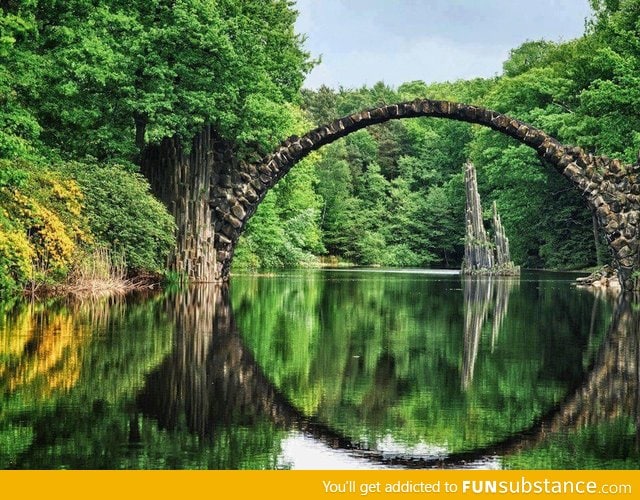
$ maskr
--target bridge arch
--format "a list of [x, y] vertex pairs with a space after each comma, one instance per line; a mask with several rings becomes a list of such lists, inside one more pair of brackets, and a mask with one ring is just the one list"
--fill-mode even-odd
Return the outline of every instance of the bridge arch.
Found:
[[596, 215], [599, 227], [612, 251], [614, 262], [626, 289], [637, 289], [636, 283], [640, 282], [634, 272], [638, 267], [638, 226], [640, 222], [640, 185], [637, 178], [638, 165], [624, 165], [618, 160], [586, 153], [582, 148], [564, 145], [540, 129], [498, 112], [483, 107], [440, 100], [419, 99], [413, 101], [377, 107], [340, 118], [326, 125], [315, 128], [301, 137], [293, 136], [287, 139], [271, 153], [252, 163], [242, 163], [220, 175], [213, 176], [210, 193], [211, 216], [214, 229], [215, 279], [223, 281], [228, 279], [235, 246], [248, 221], [266, 194], [294, 165], [313, 151], [363, 128], [391, 120], [421, 117], [438, 117], [482, 125], [504, 134], [532, 148], [557, 171], [568, 179], [581, 193], [587, 204]]

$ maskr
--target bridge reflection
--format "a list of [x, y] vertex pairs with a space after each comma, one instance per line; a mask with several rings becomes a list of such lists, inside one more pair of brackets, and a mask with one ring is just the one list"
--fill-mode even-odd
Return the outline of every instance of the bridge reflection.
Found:
[[235, 326], [226, 284], [194, 287], [176, 297], [170, 308], [175, 322], [176, 346], [172, 354], [148, 377], [146, 387], [138, 396], [138, 407], [147, 415], [156, 419], [161, 427], [171, 430], [176, 428], [180, 422], [185, 422], [190, 431], [204, 438], [215, 438], [217, 427], [232, 425], [252, 425], [265, 418], [281, 428], [298, 430], [329, 443], [334, 447], [348, 449], [352, 447], [350, 439], [334, 431], [327, 426], [303, 415], [268, 379], [250, 351], [245, 346]]
[[[144, 414], [155, 419], [161, 428], [172, 430], [185, 423], [190, 432], [205, 439], [215, 439], [218, 428], [231, 425], [250, 425], [266, 420], [283, 430], [298, 431], [335, 449], [344, 450], [365, 463], [409, 467], [460, 467], [492, 457], [502, 457], [537, 446], [553, 435], [578, 429], [624, 416], [632, 418], [640, 431], [640, 311], [629, 296], [620, 295], [608, 332], [582, 382], [571, 390], [562, 402], [542, 416], [531, 427], [498, 442], [476, 449], [430, 457], [401, 454], [390, 455], [358, 441], [358, 436], [351, 436], [303, 413], [271, 382], [243, 341], [236, 327], [226, 285], [198, 286], [175, 296], [169, 305], [176, 329], [175, 347], [172, 353], [147, 379], [146, 385], [137, 398], [138, 409]], [[481, 333], [490, 326], [492, 347], [498, 343], [501, 325], [507, 312], [510, 294], [518, 282], [503, 280], [476, 279], [463, 282], [465, 315], [464, 350], [460, 380], [464, 390], [471, 386]]]

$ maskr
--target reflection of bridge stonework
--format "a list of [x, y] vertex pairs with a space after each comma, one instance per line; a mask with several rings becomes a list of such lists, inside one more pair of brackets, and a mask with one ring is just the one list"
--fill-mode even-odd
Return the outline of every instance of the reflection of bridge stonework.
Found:
[[176, 345], [172, 354], [148, 378], [145, 388], [138, 396], [138, 405], [144, 413], [156, 419], [162, 428], [175, 429], [181, 422], [185, 423], [189, 431], [199, 436], [211, 438], [216, 436], [218, 426], [251, 425], [265, 419], [281, 429], [296, 429], [337, 448], [351, 448], [351, 441], [323, 424], [305, 416], [271, 383], [255, 360], [250, 350], [246, 348], [235, 326], [226, 284], [193, 287], [177, 296], [177, 300], [168, 299], [169, 307], [176, 329]]
[[[281, 429], [300, 431], [336, 449], [342, 449], [363, 460], [408, 467], [455, 467], [491, 457], [509, 455], [537, 445], [555, 433], [571, 431], [624, 416], [635, 418], [640, 431], [640, 397], [639, 371], [640, 341], [640, 312], [634, 310], [627, 300], [620, 301], [607, 335], [591, 368], [580, 385], [566, 397], [564, 401], [522, 432], [485, 447], [431, 459], [408, 456], [387, 456], [358, 442], [356, 436], [348, 436], [301, 412], [273, 385], [244, 344], [234, 322], [226, 285], [193, 288], [170, 304], [177, 334], [175, 350], [148, 378], [145, 388], [138, 397], [138, 404], [143, 413], [156, 419], [162, 428], [174, 429], [183, 421], [191, 432], [203, 437], [215, 438], [219, 426], [234, 425], [251, 425], [265, 419]], [[504, 304], [494, 318], [494, 328], [498, 328]], [[495, 300], [508, 297], [509, 289], [505, 287]], [[477, 297], [481, 302], [492, 298], [483, 294]]]
[[623, 416], [635, 415], [640, 433], [640, 390], [639, 378], [640, 374], [640, 314], [633, 310], [633, 305], [627, 300], [622, 300], [616, 310], [607, 336], [587, 379], [575, 393], [563, 403], [562, 408], [549, 423], [546, 429], [552, 432], [570, 426], [581, 427], [596, 424]]
[[541, 130], [500, 113], [476, 106], [425, 99], [379, 107], [341, 118], [325, 126], [318, 127], [301, 137], [290, 137], [272, 153], [252, 163], [240, 163], [209, 126], [195, 139], [190, 154], [185, 154], [177, 138], [165, 140], [161, 145], [152, 147], [146, 152], [142, 169], [156, 193], [173, 210], [178, 226], [179, 246], [173, 264], [195, 281], [227, 280], [235, 246], [246, 223], [268, 191], [299, 161], [313, 151], [351, 133], [366, 127], [395, 119], [422, 117], [439, 117], [483, 125], [502, 133], [532, 148], [575, 186], [582, 194], [591, 210], [595, 212], [600, 229], [608, 242], [625, 287], [636, 288], [637, 277], [632, 274], [638, 267], [638, 229], [640, 222], [640, 185], [638, 177], [639, 165], [624, 165], [618, 160], [585, 153], [582, 149], [563, 145]]

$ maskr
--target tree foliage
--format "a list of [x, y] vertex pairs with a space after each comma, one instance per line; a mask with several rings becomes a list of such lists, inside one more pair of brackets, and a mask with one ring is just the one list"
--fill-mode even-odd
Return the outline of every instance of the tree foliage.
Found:
[[[482, 104], [536, 125], [566, 143], [575, 144], [593, 152], [635, 161], [639, 148], [640, 0], [592, 0], [594, 15], [581, 38], [565, 42], [529, 41], [511, 51], [500, 77], [441, 83], [407, 82], [396, 89], [381, 83], [357, 89], [299, 90], [311, 62], [293, 28], [296, 14], [286, 0], [233, 0], [73, 1], [34, 0], [4, 3], [0, 25], [0, 103], [0, 157], [11, 160], [0, 167], [0, 187], [14, 190], [30, 176], [17, 158], [54, 168], [61, 158], [86, 163], [85, 182], [91, 182], [96, 163], [134, 165], [143, 144], [176, 134], [186, 139], [208, 122], [243, 155], [257, 149], [264, 152], [288, 135], [368, 107], [425, 97]], [[461, 165], [470, 158], [479, 170], [480, 193], [487, 206], [495, 200], [502, 215], [517, 263], [523, 266], [577, 268], [594, 264], [597, 244], [593, 237], [591, 215], [573, 188], [528, 149], [490, 131], [462, 123], [433, 119], [392, 121], [354, 133], [296, 166], [271, 192], [250, 223], [236, 255], [238, 267], [281, 267], [313, 262], [318, 255], [327, 254], [358, 264], [398, 266], [458, 266], [462, 255], [464, 192], [461, 188]], [[17, 277], [28, 253], [2, 251]], [[21, 248], [19, 234], [10, 238], [5, 228], [4, 247]], [[111, 246], [127, 238], [113, 230], [106, 238]], [[156, 269], [160, 257], [140, 252]], [[114, 218], [104, 203], [104, 212], [90, 220]], [[157, 234], [154, 238], [165, 249], [166, 239]], [[161, 217], [153, 208], [144, 217]], [[131, 251], [145, 242], [133, 239]], [[4, 228], [19, 226], [5, 218]]]
[[[495, 199], [511, 241], [512, 253], [517, 263], [525, 267], [582, 268], [596, 264], [599, 241], [594, 239], [592, 216], [576, 189], [527, 147], [490, 130], [445, 120], [416, 119], [389, 122], [354, 133], [326, 148], [316, 166], [319, 183], [317, 189], [323, 204], [321, 224], [325, 247], [330, 254], [358, 264], [397, 266], [459, 266], [462, 253], [464, 196], [460, 174], [463, 163], [469, 158], [477, 165], [481, 197], [488, 207]], [[640, 148], [640, 93], [640, 43], [640, 0], [593, 0], [594, 15], [583, 37], [566, 42], [529, 41], [511, 51], [501, 77], [431, 84], [413, 81], [394, 89], [380, 83], [368, 88], [332, 90], [326, 87], [303, 91], [303, 106], [315, 124], [324, 124], [340, 116], [379, 105], [425, 97], [480, 104], [533, 124], [565, 143], [581, 146], [590, 152], [618, 157], [628, 162], [635, 162]]]
[[[237, 151], [272, 147], [296, 122], [295, 100], [310, 62], [302, 46], [302, 38], [294, 32], [295, 11], [287, 0], [158, 0], [146, 1], [97, 0], [32, 0], [2, 2], [0, 27], [0, 159], [7, 159], [0, 167], [0, 186], [7, 194], [36, 187], [37, 169], [42, 169], [41, 179], [53, 178], [77, 187], [78, 221], [84, 221], [87, 234], [84, 243], [69, 236], [75, 230], [64, 221], [65, 211], [57, 212], [36, 196], [23, 201], [34, 222], [27, 224], [15, 210], [2, 220], [0, 289], [21, 287], [36, 261], [58, 262], [57, 272], [61, 278], [70, 265], [78, 246], [100, 244], [125, 255], [131, 271], [160, 270], [172, 240], [172, 227], [163, 208], [153, 200], [142, 179], [131, 173], [145, 145], [178, 134], [185, 144], [206, 124], [211, 124], [222, 138], [233, 143]], [[317, 202], [296, 202], [289, 193], [281, 195], [292, 200], [285, 217], [296, 254], [285, 259], [289, 264], [310, 253], [324, 250], [316, 227]], [[35, 223], [49, 227], [45, 232], [33, 230]], [[60, 236], [55, 243], [41, 234]], [[19, 162], [32, 164], [26, 171]]]

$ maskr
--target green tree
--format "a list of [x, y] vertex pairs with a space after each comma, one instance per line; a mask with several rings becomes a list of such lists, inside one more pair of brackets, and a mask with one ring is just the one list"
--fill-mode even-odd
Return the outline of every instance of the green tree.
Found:
[[[37, 26], [37, 35], [25, 41], [26, 48], [44, 59], [42, 79], [36, 87], [23, 90], [37, 117], [45, 143], [77, 158], [88, 155], [103, 160], [132, 159], [143, 143], [178, 134], [189, 140], [205, 123], [213, 123], [222, 136], [232, 139], [252, 139], [271, 144], [279, 137], [273, 124], [286, 111], [280, 108], [296, 96], [308, 66], [307, 55], [301, 48], [301, 38], [292, 31], [296, 14], [285, 0], [255, 1], [219, 0], [138, 1], [128, 2], [74, 0], [69, 2], [43, 0], [29, 7]], [[263, 119], [262, 130], [253, 130]]]

